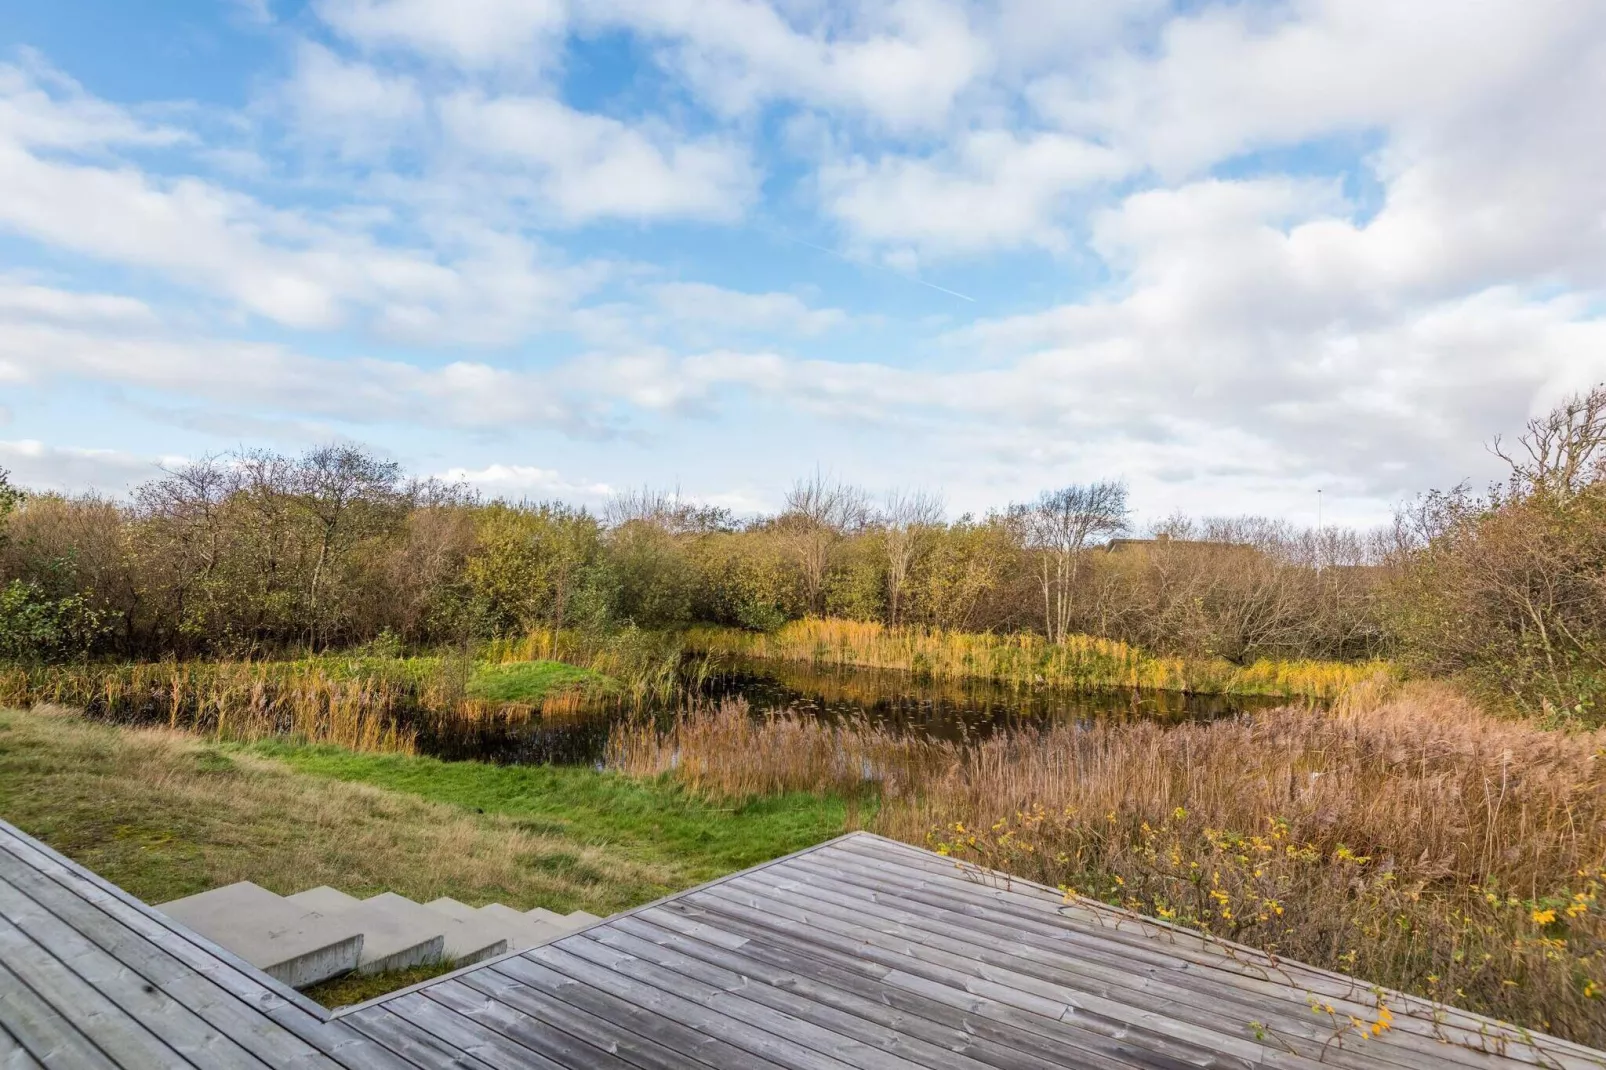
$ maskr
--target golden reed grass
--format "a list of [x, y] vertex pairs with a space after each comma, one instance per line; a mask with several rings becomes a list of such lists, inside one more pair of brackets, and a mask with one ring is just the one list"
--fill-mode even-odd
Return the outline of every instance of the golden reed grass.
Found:
[[417, 731], [404, 712], [418, 707], [421, 700], [416, 682], [370, 674], [346, 676], [304, 663], [208, 662], [157, 662], [103, 666], [49, 666], [0, 670], [0, 706], [60, 705], [82, 709], [96, 717], [114, 722], [166, 726], [222, 740], [241, 741], [282, 737], [370, 752], [414, 753]]
[[1364, 681], [1393, 676], [1384, 662], [1260, 661], [1241, 667], [1225, 660], [1153, 656], [1121, 641], [1076, 634], [1054, 644], [1034, 634], [965, 633], [918, 627], [889, 628], [874, 622], [811, 618], [786, 624], [773, 633], [754, 633], [734, 629], [700, 626], [687, 630], [686, 641], [690, 650], [803, 662], [822, 666], [899, 669], [934, 678], [978, 677], [1016, 686], [1047, 685], [1079, 689], [1132, 688], [1229, 694], [1332, 699]]
[[1174, 726], [1122, 721], [997, 735], [966, 748], [893, 735], [865, 724], [837, 726], [786, 714], [758, 721], [737, 703], [691, 713], [665, 734], [636, 728], [616, 731], [610, 757], [615, 766], [640, 776], [675, 771], [706, 796], [729, 799], [786, 790], [878, 793], [881, 803], [868, 825], [880, 833], [1259, 947], [1599, 1047], [1606, 1044], [1606, 732], [1564, 734], [1487, 717], [1445, 685], [1362, 688], [1327, 712], [1296, 706], [1229, 721]]

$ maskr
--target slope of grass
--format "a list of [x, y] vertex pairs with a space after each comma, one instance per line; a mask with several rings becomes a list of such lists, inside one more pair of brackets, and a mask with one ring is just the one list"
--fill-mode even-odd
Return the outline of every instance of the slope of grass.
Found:
[[[0, 711], [0, 816], [140, 897], [154, 904], [246, 879], [284, 895], [325, 883], [362, 897], [392, 890], [420, 902], [446, 895], [476, 905], [494, 901], [523, 909], [586, 910], [603, 916], [844, 832], [851, 816], [842, 801], [802, 792], [734, 807], [698, 801], [669, 779], [633, 780], [619, 774], [573, 768], [501, 767], [276, 743], [222, 743], [173, 730], [108, 726], [56, 707]], [[318, 992], [337, 1004], [383, 991], [383, 980]]]
[[479, 665], [466, 685], [468, 697], [502, 702], [538, 703], [550, 693], [567, 690], [605, 686], [606, 681], [597, 673], [582, 667], [552, 660], [539, 660], [493, 665]]
[[[537, 835], [560, 837], [684, 875], [682, 884], [693, 884], [834, 837], [862, 815], [838, 798], [808, 793], [789, 793], [736, 803], [712, 804], [685, 789], [676, 778], [635, 779], [622, 774], [571, 766], [507, 766], [396, 755], [354, 753], [333, 747], [313, 747], [264, 742], [250, 746], [250, 754], [273, 758], [300, 773], [381, 788], [474, 813], [499, 816]], [[561, 867], [560, 858], [542, 864]]]

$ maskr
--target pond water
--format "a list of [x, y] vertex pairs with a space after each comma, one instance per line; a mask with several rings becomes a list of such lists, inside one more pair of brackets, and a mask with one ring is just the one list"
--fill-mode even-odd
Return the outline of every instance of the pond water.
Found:
[[[1216, 719], [1286, 704], [1287, 700], [1253, 696], [1193, 695], [1169, 691], [1020, 689], [984, 680], [927, 680], [896, 670], [825, 668], [790, 662], [744, 660], [729, 662], [701, 686], [702, 697], [714, 701], [729, 697], [745, 699], [756, 714], [789, 710], [833, 720], [861, 718], [892, 729], [957, 742], [982, 738], [1000, 729], [1042, 727], [1056, 722], [1137, 719], [1174, 723]], [[642, 715], [599, 704], [560, 714], [534, 715], [526, 722], [451, 727], [449, 731], [425, 728], [419, 739], [419, 750], [444, 758], [519, 763], [593, 764], [602, 760], [611, 726], [622, 718]], [[675, 709], [648, 710], [646, 714], [667, 722]]]

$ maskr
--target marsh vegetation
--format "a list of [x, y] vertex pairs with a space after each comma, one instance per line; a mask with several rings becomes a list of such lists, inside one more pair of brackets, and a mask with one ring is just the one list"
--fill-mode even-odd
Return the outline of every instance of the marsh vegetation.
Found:
[[[862, 825], [954, 856], [1597, 1046], [1606, 1044], [1606, 490], [1606, 388], [1569, 401], [1508, 446], [1509, 478], [1481, 492], [1462, 486], [1421, 496], [1385, 531], [1307, 530], [1261, 518], [1170, 519], [1131, 539], [1119, 484], [1073, 485], [986, 515], [947, 519], [930, 493], [893, 494], [885, 503], [819, 475], [798, 482], [779, 514], [743, 520], [661, 493], [626, 494], [600, 516], [559, 504], [488, 502], [342, 446], [290, 458], [255, 451], [203, 461], [149, 483], [128, 500], [0, 493], [0, 703], [37, 712], [0, 714], [0, 803], [9, 817], [149, 898], [247, 877], [318, 883], [352, 871], [410, 894], [511, 899], [532, 888], [601, 913]], [[472, 857], [459, 875], [416, 863], [444, 835]], [[392, 843], [363, 862], [348, 847]]]

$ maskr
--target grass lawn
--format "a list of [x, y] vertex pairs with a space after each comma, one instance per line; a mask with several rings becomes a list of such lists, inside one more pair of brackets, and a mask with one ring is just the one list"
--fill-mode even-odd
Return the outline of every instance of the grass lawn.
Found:
[[604, 677], [592, 670], [557, 661], [532, 661], [477, 666], [467, 686], [469, 697], [504, 702], [538, 702], [550, 692], [605, 685]]
[[513, 767], [406, 757], [357, 755], [331, 748], [283, 744], [223, 745], [164, 729], [115, 728], [42, 707], [31, 712], [0, 711], [0, 816], [141, 898], [154, 904], [245, 879], [285, 895], [324, 883], [362, 897], [392, 890], [420, 902], [446, 895], [477, 905], [494, 901], [518, 908], [581, 909], [605, 915], [835, 836], [863, 817], [836, 798], [799, 794], [720, 809], [695, 800], [670, 781], [636, 781], [617, 774], [567, 767]]

